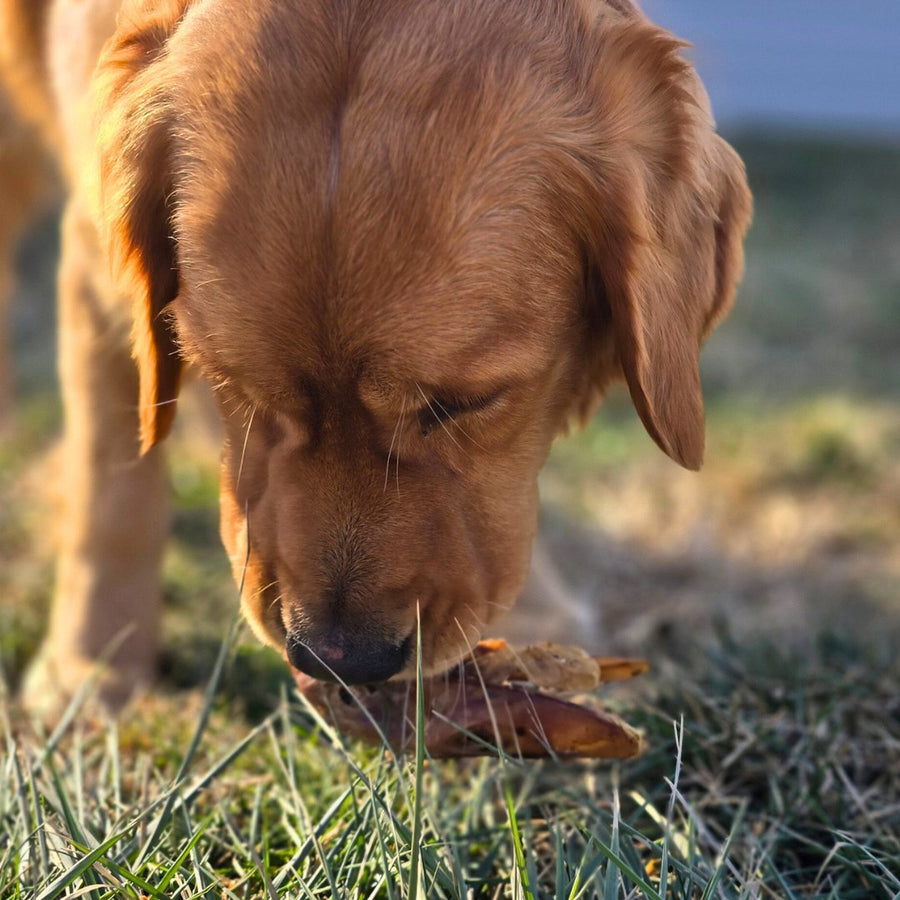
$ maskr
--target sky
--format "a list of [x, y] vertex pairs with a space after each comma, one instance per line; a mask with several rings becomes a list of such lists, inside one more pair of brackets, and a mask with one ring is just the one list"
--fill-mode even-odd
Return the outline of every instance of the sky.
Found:
[[704, 80], [720, 127], [775, 126], [827, 132], [882, 133], [900, 138], [900, 0], [857, 0], [853, 3], [819, 0], [640, 0], [649, 17], [694, 44], [689, 53]]

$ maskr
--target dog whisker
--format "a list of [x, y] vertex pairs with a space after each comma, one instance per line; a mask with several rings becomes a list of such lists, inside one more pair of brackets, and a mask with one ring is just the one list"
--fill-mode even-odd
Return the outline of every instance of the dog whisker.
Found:
[[255, 592], [255, 596], [259, 596], [270, 589], [278, 585], [278, 579], [274, 579], [266, 584], [257, 588]]
[[[456, 447], [462, 451], [467, 452], [466, 450], [447, 427], [445, 420], [438, 413], [431, 401], [417, 382], [415, 386], [428, 408], [442, 429], [447, 435]], [[446, 410], [437, 403], [438, 407], [446, 414]]]
[[[467, 626], [463, 626], [458, 617], [454, 617], [454, 621], [457, 627], [460, 632], [465, 650], [463, 656], [467, 655], [472, 653], [481, 635], [483, 626], [487, 623], [482, 621], [480, 617], [475, 614], [473, 608], [468, 604], [464, 604], [464, 608], [472, 617], [474, 621]], [[467, 632], [470, 631], [474, 633], [474, 642]], [[459, 665], [463, 665], [461, 659]]]
[[401, 432], [404, 418], [406, 400], [405, 395], [402, 401], [400, 414], [393, 432], [388, 452], [385, 473], [384, 492], [386, 492], [388, 483], [391, 459], [395, 442], [396, 441], [398, 446], [396, 471], [397, 473], [397, 490], [399, 495], [399, 443], [398, 436]]
[[473, 623], [471, 627], [475, 628], [477, 632], [480, 632], [481, 628], [487, 625], [487, 620], [477, 614], [470, 604], [466, 603], [463, 607], [472, 615]]
[[[467, 632], [467, 627], [462, 624], [458, 617], [454, 616], [454, 622], [461, 636], [463, 644], [467, 653], [470, 653], [474, 648], [474, 644], [469, 636]], [[469, 630], [475, 629], [476, 637], [476, 641], [477, 643], [478, 626], [469, 624], [468, 629]]]
[[[465, 672], [465, 656], [469, 654], [473, 651], [474, 647], [458, 617], [454, 616], [453, 620], [457, 628], [460, 632], [466, 651], [456, 663], [456, 667], [458, 675], [456, 680], [458, 685], [457, 690], [457, 700], [463, 689], [463, 684]], [[449, 678], [449, 671], [445, 674], [445, 678]]]
[[244, 592], [245, 582], [249, 565], [251, 553], [250, 534], [250, 517], [248, 504], [245, 502], [244, 515], [246, 525], [244, 534], [245, 544], [245, 553], [238, 588], [238, 596], [242, 597]]
[[[435, 399], [434, 403], [444, 414], [444, 418], [438, 420], [445, 425], [448, 420], [461, 434], [464, 438], [472, 443], [478, 449], [484, 451], [484, 447], [467, 431], [463, 427], [459, 421], [449, 415], [448, 411]], [[456, 446], [460, 446], [458, 442]]]
[[251, 429], [258, 406], [254, 405], [250, 412], [243, 443], [235, 486], [235, 490], [240, 484], [241, 478]]
[[[499, 748], [502, 743], [498, 723], [486, 682], [482, 674], [477, 658], [473, 657], [475, 669], [480, 687], [487, 705], [489, 715], [494, 734], [496, 744]], [[469, 654], [473, 652], [474, 646], [469, 640], [464, 627], [460, 624], [459, 619], [454, 619], [467, 645]], [[462, 660], [458, 663], [460, 671], [459, 681], [461, 685], [464, 674], [464, 664]], [[466, 603], [466, 608], [471, 612], [473, 612], [470, 606]], [[480, 629], [476, 629], [476, 636], [480, 635]]]
[[498, 601], [486, 600], [485, 602], [487, 606], [494, 607], [503, 611], [508, 611], [512, 608], [512, 604], [508, 603], [502, 603]]
[[395, 473], [396, 491], [399, 498], [400, 493], [399, 472], [400, 456], [406, 410], [406, 397], [404, 396], [401, 406], [400, 423], [397, 446], [397, 451], [395, 457]]

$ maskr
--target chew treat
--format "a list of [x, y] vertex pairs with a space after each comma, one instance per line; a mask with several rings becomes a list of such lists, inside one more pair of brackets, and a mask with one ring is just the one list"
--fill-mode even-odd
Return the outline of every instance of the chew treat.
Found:
[[645, 661], [619, 657], [593, 657], [581, 648], [553, 643], [546, 643], [515, 649], [502, 640], [486, 640], [476, 645], [470, 657], [486, 684], [512, 681], [529, 683], [542, 690], [566, 693], [595, 691], [603, 682], [624, 680], [647, 671], [648, 665]]
[[[427, 751], [434, 759], [492, 754], [498, 747], [509, 755], [527, 758], [629, 758], [641, 752], [641, 735], [613, 714], [592, 707], [580, 696], [577, 703], [567, 695], [591, 693], [605, 682], [622, 680], [644, 672], [648, 667], [644, 661], [620, 658], [595, 658], [578, 648], [549, 643], [514, 649], [503, 641], [481, 641], [457, 667], [444, 674], [424, 679], [424, 740]], [[342, 733], [381, 745], [383, 737], [396, 752], [410, 751], [415, 745], [416, 686], [414, 681], [393, 681], [370, 687], [346, 687], [312, 678], [294, 669], [293, 673], [300, 692]]]

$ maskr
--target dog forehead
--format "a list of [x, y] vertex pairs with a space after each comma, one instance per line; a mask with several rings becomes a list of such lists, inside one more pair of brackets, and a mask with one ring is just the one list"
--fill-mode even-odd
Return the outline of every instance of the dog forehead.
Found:
[[[513, 347], [541, 354], [571, 322], [581, 271], [577, 243], [562, 213], [540, 110], [544, 81], [536, 79], [530, 92], [492, 91], [481, 57], [462, 49], [445, 53], [441, 41], [424, 56], [420, 49], [427, 36], [407, 35], [406, 44], [369, 33], [355, 60], [337, 53], [322, 22], [282, 23], [285, 39], [269, 44], [269, 56], [261, 66], [249, 35], [271, 29], [274, 5], [263, 4], [245, 24], [233, 55], [217, 61], [215, 78], [203, 54], [195, 51], [177, 94], [180, 124], [174, 145], [177, 173], [175, 228], [180, 247], [190, 247], [190, 255], [180, 259], [185, 312], [206, 338], [216, 336], [231, 356], [265, 357], [290, 367], [356, 365], [363, 359], [405, 359], [411, 370], [435, 372]], [[389, 47], [394, 70], [378, 63], [380, 46]], [[504, 64], [517, 71], [516, 54], [507, 50]]]
[[[459, 393], [479, 392], [483, 386], [499, 385], [515, 376], [530, 377], [556, 355], [576, 321], [575, 286], [558, 277], [548, 277], [543, 267], [533, 271], [498, 252], [467, 254], [453, 265], [445, 259], [418, 258], [415, 268], [398, 280], [384, 279], [345, 289], [336, 274], [325, 279], [298, 271], [292, 279], [274, 281], [265, 274], [278, 263], [255, 265], [230, 258], [196, 271], [189, 262], [179, 305], [179, 320], [216, 360], [212, 367], [249, 382], [259, 382], [264, 393], [287, 394], [299, 382], [358, 383], [360, 391], [375, 399], [414, 386], [459, 385]], [[379, 246], [371, 246], [372, 256], [379, 257]]]
[[[397, 282], [424, 257], [438, 258], [437, 243], [444, 259], [459, 258], [459, 244], [476, 257], [478, 242], [518, 255], [515, 268], [546, 252], [534, 239], [559, 233], [560, 180], [564, 180], [566, 117], [557, 70], [570, 63], [562, 25], [552, 15], [539, 25], [498, 5], [436, 5], [426, 17], [409, 16], [405, 4], [387, 1], [369, 15], [352, 15], [342, 24], [334, 19], [339, 4], [261, 2], [234, 16], [239, 0], [199, 5], [168, 50], [183, 76], [172, 88], [176, 123], [173, 153], [181, 229], [206, 229], [205, 244], [218, 241], [225, 253], [236, 245], [259, 250], [267, 263], [318, 274], [339, 273], [342, 283], [371, 279]], [[227, 55], [211, 34], [234, 32]], [[452, 27], [445, 35], [437, 25], [445, 18]], [[351, 285], [345, 295], [362, 292], [362, 285]]]
[[[224, 346], [296, 367], [357, 366], [362, 359], [404, 359], [412, 372], [426, 373], [474, 363], [479, 356], [500, 356], [509, 346], [524, 354], [543, 354], [576, 316], [581, 264], [577, 244], [546, 193], [530, 184], [528, 168], [519, 168], [520, 177], [492, 179], [481, 170], [449, 176], [410, 157], [404, 172], [380, 173], [378, 163], [344, 164], [336, 174], [329, 156], [335, 149], [322, 134], [294, 134], [293, 141], [308, 140], [306, 152], [285, 158], [283, 147], [250, 145], [232, 160], [226, 146], [204, 157], [213, 164], [192, 170], [180, 195], [175, 221], [180, 246], [191, 248], [180, 260], [186, 313], [199, 322], [203, 335], [218, 335]], [[247, 159], [256, 154], [254, 164], [234, 165], [234, 159]], [[351, 157], [354, 151], [345, 138], [340, 150]]]

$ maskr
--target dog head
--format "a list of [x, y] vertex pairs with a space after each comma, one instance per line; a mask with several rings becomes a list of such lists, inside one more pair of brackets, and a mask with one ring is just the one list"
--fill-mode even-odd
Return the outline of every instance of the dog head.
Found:
[[442, 669], [459, 657], [494, 617], [513, 603], [526, 577], [537, 514], [536, 478], [554, 438], [573, 417], [588, 415], [610, 382], [624, 377], [645, 428], [666, 453], [689, 469], [702, 463], [704, 425], [698, 366], [699, 344], [730, 305], [740, 272], [750, 203], [741, 162], [714, 132], [703, 91], [672, 37], [635, 15], [608, 9], [601, 15], [551, 4], [435, 3], [408, 16], [401, 2], [341, 6], [311, 3], [171, 2], [129, 4], [99, 66], [97, 80], [101, 221], [135, 304], [135, 355], [140, 372], [142, 437], [145, 449], [164, 437], [171, 424], [182, 358], [196, 364], [217, 391], [226, 434], [222, 468], [222, 531], [251, 625], [301, 669], [350, 681], [380, 681], [409, 666], [418, 615], [426, 669]]

